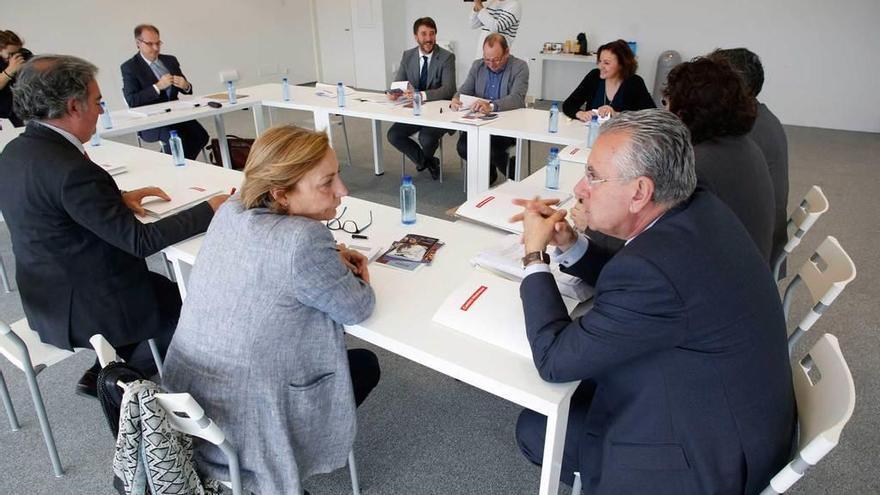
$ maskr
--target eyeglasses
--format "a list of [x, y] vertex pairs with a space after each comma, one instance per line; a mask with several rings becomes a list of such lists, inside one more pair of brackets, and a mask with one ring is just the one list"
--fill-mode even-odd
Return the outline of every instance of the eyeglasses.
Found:
[[371, 225], [373, 220], [372, 211], [369, 212], [369, 222], [365, 225], [359, 228], [356, 222], [352, 220], [347, 220], [343, 221], [341, 220], [347, 210], [347, 206], [345, 206], [339, 216], [327, 221], [326, 224], [327, 228], [334, 231], [339, 230], [352, 234], [359, 234], [367, 229]]
[[137, 41], [150, 47], [160, 48], [163, 43], [160, 39], [160, 41], [152, 42], [148, 42], [141, 39], [137, 39]]
[[586, 185], [591, 189], [597, 185], [607, 182], [616, 181], [623, 181], [632, 180], [634, 177], [624, 177], [602, 178], [597, 178], [593, 172], [588, 170], [585, 175]]

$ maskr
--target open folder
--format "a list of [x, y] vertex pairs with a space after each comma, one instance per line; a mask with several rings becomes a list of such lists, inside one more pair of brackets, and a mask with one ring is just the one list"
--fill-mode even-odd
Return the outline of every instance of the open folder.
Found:
[[[433, 317], [433, 321], [437, 323], [527, 358], [531, 360], [532, 356], [527, 337], [523, 309], [519, 291], [520, 283], [509, 280], [481, 270], [474, 270], [465, 282], [452, 292], [441, 305]], [[578, 303], [574, 300], [563, 296], [566, 307], [570, 313]]]
[[192, 185], [164, 186], [160, 188], [171, 197], [171, 201], [166, 201], [157, 197], [152, 197], [142, 203], [142, 205], [148, 215], [158, 218], [163, 218], [177, 213], [219, 194], [222, 190], [208, 188], [197, 185]]

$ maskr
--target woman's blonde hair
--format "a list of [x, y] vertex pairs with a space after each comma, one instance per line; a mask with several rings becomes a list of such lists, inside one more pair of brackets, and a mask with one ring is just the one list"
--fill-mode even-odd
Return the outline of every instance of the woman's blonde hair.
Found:
[[277, 213], [286, 213], [285, 209], [273, 198], [271, 192], [274, 188], [289, 191], [311, 170], [325, 157], [330, 148], [328, 137], [325, 132], [316, 132], [289, 125], [272, 127], [256, 140], [250, 151], [244, 170], [244, 182], [241, 189], [241, 201], [246, 209], [266, 207]]

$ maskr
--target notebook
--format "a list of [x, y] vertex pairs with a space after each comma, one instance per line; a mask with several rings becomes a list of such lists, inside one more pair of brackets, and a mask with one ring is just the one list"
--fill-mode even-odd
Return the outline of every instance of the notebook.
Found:
[[188, 186], [184, 185], [160, 187], [171, 197], [171, 201], [166, 201], [160, 198], [154, 197], [150, 197], [145, 201], [141, 203], [147, 214], [156, 218], [163, 218], [175, 214], [199, 203], [211, 197], [220, 193], [221, 189], [213, 189], [195, 185]]
[[106, 171], [112, 176], [120, 175], [121, 174], [127, 172], [127, 167], [124, 165], [99, 164], [98, 164], [97, 165]]
[[[523, 230], [522, 222], [510, 223], [509, 218], [523, 211], [523, 207], [512, 204], [512, 200], [521, 197], [493, 191], [489, 191], [463, 204], [456, 210], [456, 216], [514, 233], [521, 234]], [[561, 204], [571, 198], [571, 193], [557, 190], [545, 190], [541, 192], [541, 198], [558, 198]]]

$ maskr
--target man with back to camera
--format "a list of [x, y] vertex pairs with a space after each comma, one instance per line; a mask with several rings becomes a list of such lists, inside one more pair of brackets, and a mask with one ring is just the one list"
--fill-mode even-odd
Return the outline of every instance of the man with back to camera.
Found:
[[[474, 61], [465, 80], [452, 100], [450, 107], [457, 112], [463, 107], [459, 95], [474, 96], [481, 99], [473, 104], [470, 110], [481, 113], [500, 112], [525, 107], [525, 99], [528, 88], [529, 74], [527, 62], [510, 55], [507, 39], [499, 33], [491, 33], [486, 38], [483, 45], [483, 57]], [[515, 144], [515, 138], [492, 135], [490, 143], [490, 184], [496, 182], [498, 169], [510, 177], [513, 167], [508, 165], [510, 160], [507, 149]], [[467, 159], [467, 133], [462, 131], [457, 144], [458, 155], [463, 159]]]
[[[795, 406], [783, 313], [777, 291], [762, 254], [731, 210], [708, 190], [697, 189], [693, 150], [687, 127], [671, 113], [654, 109], [622, 113], [605, 123], [589, 157], [585, 174], [573, 191], [583, 202], [589, 228], [627, 241], [615, 255], [575, 233], [566, 220], [566, 212], [549, 207], [554, 201], [522, 200], [525, 256], [521, 295], [534, 363], [543, 379], [553, 382], [584, 380], [572, 396], [562, 463], [562, 480], [571, 484], [574, 471], [580, 471], [585, 493], [718, 494], [758, 493], [787, 462], [796, 426]], [[548, 266], [547, 245], [558, 246], [554, 254], [565, 272], [579, 276], [595, 287], [594, 306], [583, 316], [571, 321]], [[517, 442], [529, 461], [542, 462], [546, 417], [525, 409], [517, 422]]]
[[[757, 100], [757, 115], [754, 125], [748, 135], [761, 150], [766, 160], [772, 183], [775, 197], [773, 243], [770, 257], [771, 263], [781, 254], [788, 239], [787, 226], [788, 218], [787, 214], [789, 187], [787, 138], [782, 124], [772, 111], [763, 103]], [[751, 96], [756, 98], [762, 89], [764, 81], [764, 72], [762, 63], [758, 55], [745, 48], [735, 48], [731, 49], [719, 49], [711, 53], [708, 57], [718, 60], [726, 60], [742, 78], [746, 88]], [[779, 277], [784, 278], [786, 274], [786, 265], [784, 261], [780, 268]]]
[[[120, 66], [123, 79], [123, 93], [128, 106], [133, 108], [163, 102], [177, 100], [179, 93], [192, 94], [193, 88], [182, 73], [178, 60], [173, 56], [160, 53], [162, 44], [158, 28], [148, 24], [142, 24], [135, 27], [134, 36], [139, 52]], [[196, 159], [209, 140], [208, 132], [196, 121], [192, 120], [158, 128], [140, 131], [139, 135], [147, 142], [161, 141], [165, 152], [171, 154], [169, 143], [170, 131], [175, 130], [182, 141], [185, 157], [189, 159]]]
[[482, 55], [481, 47], [486, 37], [491, 33], [503, 34], [511, 47], [517, 34], [522, 15], [521, 6], [519, 0], [489, 0], [485, 2], [481, 0], [474, 0], [474, 5], [470, 17], [470, 29], [480, 29], [477, 45], [477, 58]]
[[[412, 98], [413, 90], [421, 92], [422, 101], [450, 99], [455, 92], [456, 75], [455, 66], [455, 55], [436, 44], [437, 26], [431, 17], [424, 17], [416, 20], [413, 25], [413, 35], [418, 46], [404, 52], [394, 81], [408, 81], [411, 88], [404, 95], [389, 93], [388, 97], [392, 100], [396, 100], [402, 96]], [[440, 171], [440, 161], [434, 155], [442, 137], [448, 131], [444, 129], [399, 123], [395, 123], [389, 129], [387, 136], [389, 141], [394, 147], [402, 152], [415, 164], [418, 171], [428, 169], [433, 179], [438, 180]], [[419, 133], [418, 144], [411, 137], [415, 133]]]
[[[10, 232], [16, 264], [16, 278], [28, 324], [44, 342], [60, 348], [91, 348], [88, 338], [97, 333], [104, 335], [123, 359], [149, 374], [156, 372], [149, 348], [144, 341], [155, 337], [161, 354], [168, 348], [182, 306], [177, 286], [166, 278], [148, 270], [144, 258], [172, 244], [206, 231], [215, 211], [228, 196], [217, 196], [175, 215], [145, 225], [134, 214], [143, 212], [140, 201], [149, 195], [170, 199], [161, 189], [153, 187], [121, 192], [110, 175], [89, 159], [83, 145], [94, 134], [96, 121], [102, 112], [100, 91], [96, 79], [97, 67], [86, 61], [73, 56], [47, 55], [33, 58], [20, 70], [14, 92], [14, 108], [28, 123], [24, 132], [8, 144], [0, 156], [0, 205]], [[96, 380], [100, 365], [96, 362], [77, 383], [77, 393], [96, 396]]]

